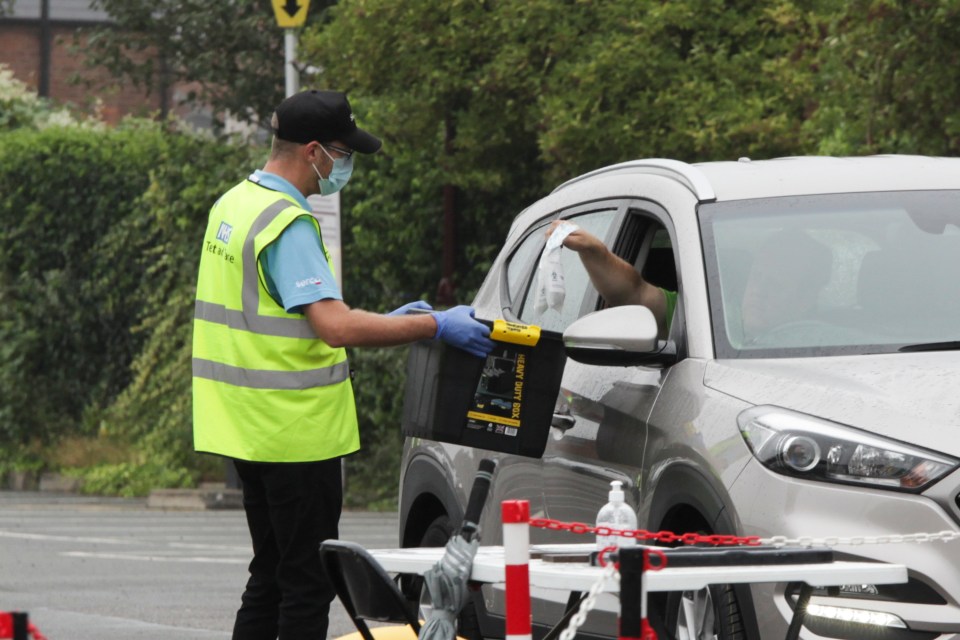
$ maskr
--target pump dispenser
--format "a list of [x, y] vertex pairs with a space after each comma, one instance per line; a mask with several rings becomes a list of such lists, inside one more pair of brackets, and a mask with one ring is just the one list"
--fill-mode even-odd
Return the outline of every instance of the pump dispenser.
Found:
[[[598, 513], [596, 521], [596, 527], [606, 527], [612, 530], [635, 530], [637, 526], [637, 516], [631, 507], [625, 503], [621, 481], [615, 480], [610, 482], [611, 486], [608, 496], [608, 503], [603, 506]], [[630, 538], [617, 535], [603, 536], [597, 535], [596, 539], [597, 549], [601, 550], [608, 547], [631, 547], [637, 544], [636, 538]]]

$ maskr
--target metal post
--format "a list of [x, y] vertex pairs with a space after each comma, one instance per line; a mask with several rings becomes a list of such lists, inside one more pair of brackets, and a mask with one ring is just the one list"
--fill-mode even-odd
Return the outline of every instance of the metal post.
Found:
[[[645, 576], [645, 571], [658, 570], [666, 566], [666, 557], [662, 552], [642, 547], [620, 547], [617, 551], [620, 575], [620, 595], [621, 607], [619, 623], [619, 640], [657, 640], [657, 636], [649, 622], [647, 608], [647, 590]], [[649, 562], [651, 553], [659, 559], [656, 564]]]
[[637, 547], [625, 547], [617, 550], [620, 575], [620, 612], [618, 636], [619, 640], [640, 640], [642, 636], [642, 624], [645, 614], [645, 604], [642, 597], [642, 589], [644, 566], [643, 557], [644, 549]]
[[49, 0], [41, 0], [41, 7], [40, 32], [40, 63], [38, 89], [38, 95], [42, 97], [50, 97], [51, 83], [51, 79], [52, 37], [50, 19], [50, 4]]
[[284, 40], [285, 60], [285, 95], [289, 97], [293, 95], [299, 91], [299, 75], [294, 63], [295, 63], [297, 54], [297, 41], [295, 29], [289, 28], [285, 30]]

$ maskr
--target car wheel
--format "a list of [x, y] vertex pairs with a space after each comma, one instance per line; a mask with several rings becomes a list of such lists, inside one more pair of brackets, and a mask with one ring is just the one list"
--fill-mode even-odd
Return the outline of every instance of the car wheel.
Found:
[[[423, 535], [418, 546], [423, 547], [441, 547], [445, 546], [454, 533], [454, 527], [448, 516], [444, 515], [438, 517], [428, 526]], [[480, 630], [477, 613], [472, 601], [469, 598], [458, 616], [457, 625], [457, 636], [469, 640], [483, 640]], [[421, 593], [420, 607], [421, 615], [425, 620], [429, 612], [430, 605], [428, 595], [423, 588], [423, 581], [421, 577], [414, 588]]]
[[732, 585], [715, 585], [701, 590], [670, 593], [667, 598], [665, 620], [670, 637], [680, 640], [742, 640], [746, 638], [741, 609]]
[[441, 515], [433, 520], [424, 533], [420, 541], [418, 546], [423, 547], [436, 547], [445, 546], [453, 534], [453, 526], [447, 515]]

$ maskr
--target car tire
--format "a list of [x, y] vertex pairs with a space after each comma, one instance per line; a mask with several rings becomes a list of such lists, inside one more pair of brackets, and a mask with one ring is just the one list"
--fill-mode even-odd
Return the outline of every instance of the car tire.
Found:
[[[420, 547], [444, 547], [454, 534], [454, 527], [448, 516], [442, 515], [433, 520], [425, 531], [418, 545]], [[457, 624], [457, 636], [469, 640], [483, 640], [480, 628], [477, 612], [472, 599], [468, 599], [458, 617]], [[415, 591], [419, 593], [423, 588], [423, 578], [418, 578], [414, 586]]]
[[697, 591], [672, 592], [667, 595], [664, 620], [666, 624], [668, 636], [677, 640], [745, 640], [747, 636], [745, 631], [742, 611], [734, 589], [732, 585], [714, 585]]

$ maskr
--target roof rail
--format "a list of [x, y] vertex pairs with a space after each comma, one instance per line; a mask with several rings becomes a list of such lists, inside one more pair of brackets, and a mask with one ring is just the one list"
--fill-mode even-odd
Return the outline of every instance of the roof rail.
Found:
[[635, 170], [670, 178], [680, 183], [691, 191], [700, 202], [716, 201], [716, 195], [706, 175], [693, 165], [677, 160], [653, 158], [649, 159], [636, 160], [615, 164], [592, 171], [563, 183], [554, 189], [554, 193], [580, 181], [606, 173]]

